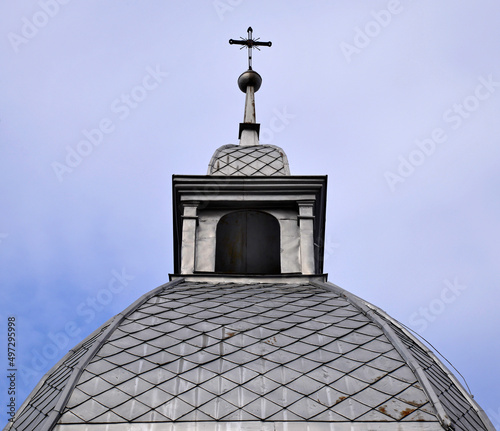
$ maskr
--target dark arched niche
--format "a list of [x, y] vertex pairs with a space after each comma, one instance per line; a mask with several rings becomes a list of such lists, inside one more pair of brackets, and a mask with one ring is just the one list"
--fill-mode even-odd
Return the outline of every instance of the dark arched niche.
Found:
[[222, 217], [217, 225], [216, 238], [216, 250], [215, 271], [222, 273], [257, 274], [280, 274], [280, 228], [278, 220], [274, 217], [266, 213], [252, 210], [244, 210], [230, 213]]

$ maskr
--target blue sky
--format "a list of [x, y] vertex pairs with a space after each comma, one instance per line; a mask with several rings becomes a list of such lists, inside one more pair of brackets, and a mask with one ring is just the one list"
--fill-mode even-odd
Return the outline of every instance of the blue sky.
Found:
[[[216, 147], [237, 142], [238, 124], [243, 118], [244, 96], [236, 85], [237, 76], [246, 69], [246, 53], [227, 42], [245, 35], [251, 24], [255, 36], [274, 43], [254, 54], [254, 67], [264, 79], [257, 96], [257, 119], [263, 130], [261, 142], [280, 145], [288, 154], [292, 175], [329, 175], [325, 268], [330, 281], [375, 304], [431, 341], [465, 376], [474, 396], [496, 425], [500, 426], [500, 314], [497, 309], [500, 298], [500, 121], [499, 2], [492, 0], [460, 2], [446, 0], [273, 1], [226, 0], [206, 1], [113, 0], [105, 1], [4, 1], [0, 7], [0, 176], [0, 225], [1, 339], [5, 346], [7, 316], [17, 317], [18, 407], [45, 372], [74, 345], [145, 292], [167, 281], [173, 269], [172, 245], [171, 174], [203, 174]], [[6, 379], [1, 379], [0, 404], [7, 401]]]

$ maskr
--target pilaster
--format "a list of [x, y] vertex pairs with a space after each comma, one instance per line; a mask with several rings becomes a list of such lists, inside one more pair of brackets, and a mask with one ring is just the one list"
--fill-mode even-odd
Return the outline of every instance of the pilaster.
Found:
[[298, 221], [300, 232], [300, 253], [302, 274], [315, 274], [314, 249], [314, 216], [313, 209], [314, 201], [310, 200], [298, 202], [299, 210]]
[[181, 274], [193, 274], [195, 267], [196, 232], [198, 221], [198, 214], [197, 216], [199, 202], [195, 201], [191, 202], [183, 202], [182, 229], [181, 260]]

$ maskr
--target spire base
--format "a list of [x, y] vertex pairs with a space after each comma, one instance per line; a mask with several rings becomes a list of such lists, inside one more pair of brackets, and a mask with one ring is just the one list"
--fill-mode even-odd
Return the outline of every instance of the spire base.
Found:
[[[259, 145], [259, 138], [258, 131], [254, 129], [243, 128], [245, 129], [241, 130], [240, 136], [240, 140], [239, 145], [242, 146], [254, 146]], [[260, 126], [259, 124], [253, 123], [252, 125], [256, 126]], [[240, 125], [241, 127], [241, 122]]]
[[259, 137], [260, 131], [260, 123], [240, 123], [239, 126], [239, 132], [238, 139], [241, 139], [243, 131], [246, 130], [251, 130], [256, 131], [257, 135], [257, 137]]

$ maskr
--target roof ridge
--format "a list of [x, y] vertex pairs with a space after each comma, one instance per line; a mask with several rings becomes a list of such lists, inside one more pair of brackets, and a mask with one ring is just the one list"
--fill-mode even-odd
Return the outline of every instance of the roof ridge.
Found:
[[373, 309], [374, 313], [378, 314], [382, 318], [388, 320], [391, 324], [395, 326], [408, 337], [413, 341], [433, 359], [434, 363], [442, 369], [448, 377], [470, 404], [479, 416], [482, 421], [484, 426], [490, 431], [497, 431], [484, 411], [475, 400], [472, 394], [469, 393], [462, 384], [448, 368], [438, 357], [435, 352], [420, 339], [419, 340], [420, 334], [415, 333], [418, 337], [414, 336], [404, 325], [392, 317], [382, 309], [366, 301], [362, 300], [369, 307]]
[[[46, 384], [47, 380], [69, 360], [90, 340], [95, 337], [97, 339], [90, 345], [92, 346], [102, 333], [109, 325], [115, 317], [115, 315], [95, 330], [67, 352], [60, 360], [47, 371], [37, 384], [31, 391], [17, 411], [13, 422], [8, 422], [3, 431], [7, 431], [18, 428], [13, 425], [19, 418], [23, 416], [25, 410], [29, 405], [40, 389], [42, 387]], [[49, 415], [46, 415], [42, 422], [46, 420]], [[57, 397], [59, 397], [62, 391], [61, 390]]]
[[[123, 321], [130, 314], [152, 297], [166, 288], [182, 283], [184, 280], [181, 278], [176, 280], [166, 283], [146, 293], [140, 297], [124, 310], [113, 317], [106, 323], [110, 322], [108, 326], [83, 356], [71, 374], [66, 385], [59, 395], [58, 400], [55, 406], [46, 418], [40, 431], [51, 431], [59, 419], [72, 393], [75, 388], [82, 373], [93, 358], [99, 349], [114, 331]], [[93, 334], [101, 329], [105, 325], [101, 325]], [[83, 344], [89, 337], [86, 337], [79, 345]]]
[[377, 307], [344, 289], [330, 282], [314, 282], [313, 280], [312, 284], [326, 288], [344, 297], [382, 330], [394, 347], [407, 363], [422, 386], [422, 388], [427, 395], [430, 403], [435, 408], [437, 417], [439, 421], [445, 430], [451, 430], [453, 429], [451, 420], [447, 414], [436, 392], [429, 381], [422, 368], [415, 359], [412, 353], [402, 342], [392, 328], [376, 313]]

